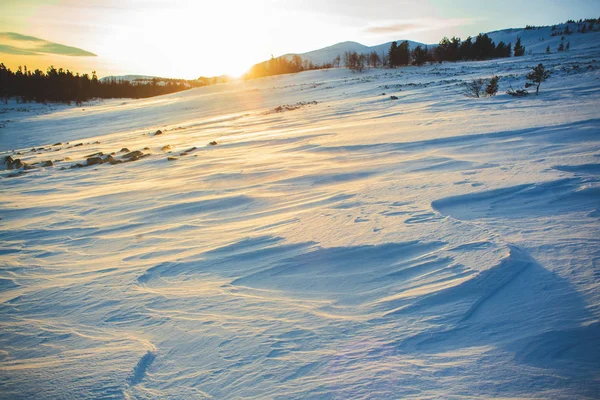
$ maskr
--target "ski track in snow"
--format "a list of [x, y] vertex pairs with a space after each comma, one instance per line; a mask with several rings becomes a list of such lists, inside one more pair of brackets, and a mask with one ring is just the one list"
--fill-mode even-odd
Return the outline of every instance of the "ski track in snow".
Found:
[[[47, 112], [24, 112], [3, 108], [0, 149], [29, 163], [53, 159], [54, 165], [9, 178], [14, 171], [0, 170], [0, 399], [184, 398], [598, 398], [600, 394], [600, 117], [600, 48], [597, 33], [589, 33], [585, 42], [573, 39], [571, 52], [482, 62], [434, 65], [353, 74], [341, 68], [211, 86], [146, 100], [104, 101], [81, 107], [54, 106]], [[514, 99], [501, 92], [496, 98], [468, 99], [461, 95], [460, 83], [475, 77], [501, 76], [501, 91], [522, 85], [526, 72], [540, 61], [554, 72], [536, 97]], [[134, 162], [69, 169], [94, 152], [112, 153], [125, 148], [151, 154]], [[313, 102], [296, 109], [272, 112], [277, 106]]]

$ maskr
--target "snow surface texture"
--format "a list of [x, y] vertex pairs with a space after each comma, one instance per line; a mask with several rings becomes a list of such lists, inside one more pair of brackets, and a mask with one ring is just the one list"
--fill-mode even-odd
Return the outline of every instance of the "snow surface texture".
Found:
[[[46, 113], [42, 104], [27, 112], [12, 103], [3, 107], [0, 147], [5, 153], [29, 163], [53, 159], [53, 167], [34, 169], [9, 178], [16, 171], [0, 170], [0, 399], [291, 398], [598, 398], [600, 394], [600, 117], [600, 42], [598, 34], [586, 34], [579, 44], [573, 35], [571, 52], [493, 61], [436, 65], [353, 74], [343, 68], [206, 87], [146, 100], [108, 101], [82, 107], [57, 107]], [[522, 86], [525, 74], [540, 61], [554, 73], [538, 95], [516, 100], [502, 93], [510, 86]], [[461, 95], [462, 81], [499, 74], [501, 93], [496, 98], [472, 99]], [[121, 157], [123, 147], [151, 155], [132, 162], [69, 168], [97, 151]]]

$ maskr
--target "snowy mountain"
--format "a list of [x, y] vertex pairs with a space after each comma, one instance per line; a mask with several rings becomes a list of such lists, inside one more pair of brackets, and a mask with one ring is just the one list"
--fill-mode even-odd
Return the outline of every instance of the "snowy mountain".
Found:
[[[600, 32], [569, 35], [570, 51], [545, 54], [546, 45], [561, 40], [546, 32], [504, 31], [491, 34], [513, 43], [517, 33], [535, 54], [487, 61], [434, 64], [354, 73], [342, 67], [208, 86], [149, 99], [100, 101], [82, 106], [0, 103], [0, 258], [0, 399], [491, 399], [598, 399], [600, 346]], [[524, 86], [526, 75], [541, 62], [552, 74], [535, 97], [512, 98], [505, 90]], [[464, 83], [500, 76], [498, 96], [472, 99], [463, 95]]]
[[[577, 33], [577, 28], [582, 24], [572, 23], [570, 24], [559, 24], [554, 31], [551, 26], [536, 27], [532, 29], [519, 28], [517, 29], [508, 29], [490, 32], [488, 34], [496, 44], [502, 41], [514, 45], [518, 36], [525, 47], [527, 53], [538, 54], [545, 53], [549, 45], [551, 52], [556, 52], [561, 41], [564, 41], [565, 44], [569, 42], [571, 46], [574, 46], [581, 50], [596, 46], [594, 38], [597, 37], [597, 32]], [[564, 31], [568, 25], [572, 34], [557, 34], [553, 36], [555, 32]], [[599, 24], [595, 24], [596, 28], [600, 28]]]
[[[343, 60], [344, 53], [348, 52], [367, 53], [376, 52], [380, 55], [388, 52], [392, 42], [389, 42], [373, 46], [366, 46], [356, 42], [349, 41], [345, 42], [339, 43], [324, 48], [304, 53], [297, 54], [303, 58], [316, 64], [322, 64], [331, 62], [336, 57], [339, 55]], [[412, 41], [408, 41], [411, 49], [419, 45], [425, 46], [421, 43]], [[283, 57], [290, 58], [297, 53], [291, 53], [283, 55]], [[404, 40], [399, 40], [398, 43], [400, 43]]]
[[[533, 53], [545, 53], [547, 46], [550, 46], [551, 51], [556, 51], [561, 41], [561, 37], [565, 36], [565, 42], [572, 41], [571, 45], [574, 45], [580, 48], [593, 45], [593, 41], [584, 34], [578, 34], [577, 29], [584, 25], [582, 23], [568, 23], [555, 25], [555, 31], [553, 31], [553, 27], [549, 26], [526, 28], [513, 28], [489, 32], [487, 33], [497, 45], [501, 40], [506, 44], [510, 43], [514, 46], [518, 36], [521, 38], [522, 44], [526, 47], [526, 51]], [[391, 46], [391, 41], [379, 45], [371, 46], [366, 46], [357, 42], [348, 41], [339, 43], [320, 49], [304, 53], [292, 53], [286, 54], [282, 57], [290, 58], [294, 55], [299, 55], [304, 59], [311, 61], [316, 64], [322, 64], [331, 62], [335, 57], [339, 55], [343, 58], [344, 53], [348, 51], [355, 51], [358, 53], [370, 53], [374, 51], [380, 55], [387, 54]], [[414, 49], [418, 45], [430, 47], [429, 48], [437, 46], [437, 43], [431, 44], [426, 44], [408, 40], [410, 49]], [[553, 32], [563, 31], [568, 26], [573, 35], [560, 35], [552, 36]], [[404, 39], [395, 40], [398, 44], [404, 41]], [[597, 23], [592, 25], [599, 29], [600, 27]]]

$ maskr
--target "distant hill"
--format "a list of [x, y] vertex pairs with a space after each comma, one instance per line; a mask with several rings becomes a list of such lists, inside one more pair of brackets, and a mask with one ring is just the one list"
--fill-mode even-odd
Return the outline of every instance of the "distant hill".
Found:
[[[339, 55], [343, 60], [344, 53], [348, 51], [352, 52], [355, 51], [358, 53], [370, 53], [374, 51], [380, 55], [388, 52], [392, 42], [389, 42], [373, 46], [367, 46], [357, 42], [348, 41], [339, 43], [320, 49], [304, 53], [289, 53], [282, 56], [288, 59], [295, 55], [299, 55], [304, 60], [308, 60], [315, 64], [322, 64], [331, 62], [336, 57]], [[408, 40], [411, 49], [419, 45], [426, 46], [422, 43], [416, 42]], [[396, 40], [398, 44], [405, 40]]]
[[[526, 53], [544, 53], [549, 45], [552, 52], [556, 52], [562, 37], [565, 36], [565, 42], [571, 42], [571, 47], [593, 46], [595, 41], [591, 41], [585, 35], [578, 32], [584, 24], [596, 30], [600, 29], [598, 22], [593, 23], [587, 22], [574, 22], [557, 24], [552, 26], [534, 26], [523, 28], [512, 28], [488, 32], [488, 36], [497, 44], [502, 41], [506, 44], [510, 43], [514, 46], [518, 36], [526, 49]], [[388, 52], [392, 41], [373, 46], [367, 46], [357, 42], [347, 41], [304, 53], [289, 53], [282, 56], [289, 59], [294, 55], [300, 55], [302, 59], [310, 61], [315, 64], [330, 63], [338, 54], [343, 58], [344, 53], [348, 51], [355, 51], [359, 53], [368, 53], [375, 51], [380, 55]], [[438, 43], [432, 44], [425, 44], [408, 40], [410, 49], [413, 49], [419, 45], [431, 47], [436, 47]], [[557, 34], [564, 32], [568, 25], [571, 34]], [[399, 44], [406, 39], [399, 39], [395, 41]]]
[[[584, 24], [575, 22], [573, 23], [566, 23], [550, 26], [546, 26], [523, 28], [514, 28], [488, 32], [489, 37], [497, 44], [501, 41], [514, 45], [518, 36], [525, 47], [526, 54], [540, 54], [544, 53], [549, 45], [551, 52], [555, 53], [563, 37], [565, 44], [569, 42], [572, 49], [581, 49], [591, 47], [598, 47], [600, 44], [597, 40], [598, 30], [600, 26], [598, 23], [593, 24], [587, 23], [586, 27], [592, 26], [595, 30], [584, 33], [577, 32]], [[570, 34], [564, 33], [568, 25]], [[592, 36], [597, 39], [591, 40]]]

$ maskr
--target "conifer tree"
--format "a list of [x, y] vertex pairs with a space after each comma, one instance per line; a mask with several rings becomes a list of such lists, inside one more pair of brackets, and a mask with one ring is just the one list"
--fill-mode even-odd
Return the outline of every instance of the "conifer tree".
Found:
[[395, 68], [397, 66], [401, 64], [399, 64], [398, 55], [399, 57], [397, 42], [393, 41], [391, 45], [388, 55], [388, 61], [391, 68]]
[[534, 67], [530, 73], [525, 77], [528, 81], [525, 86], [527, 87], [536, 86], [536, 95], [538, 95], [540, 86], [542, 82], [546, 81], [549, 77], [551, 73], [548, 69], [547, 71], [544, 66], [540, 63], [537, 67]]
[[521, 43], [521, 38], [517, 36], [517, 40], [514, 47], [514, 56], [516, 57], [523, 56], [525, 52], [525, 48]]

